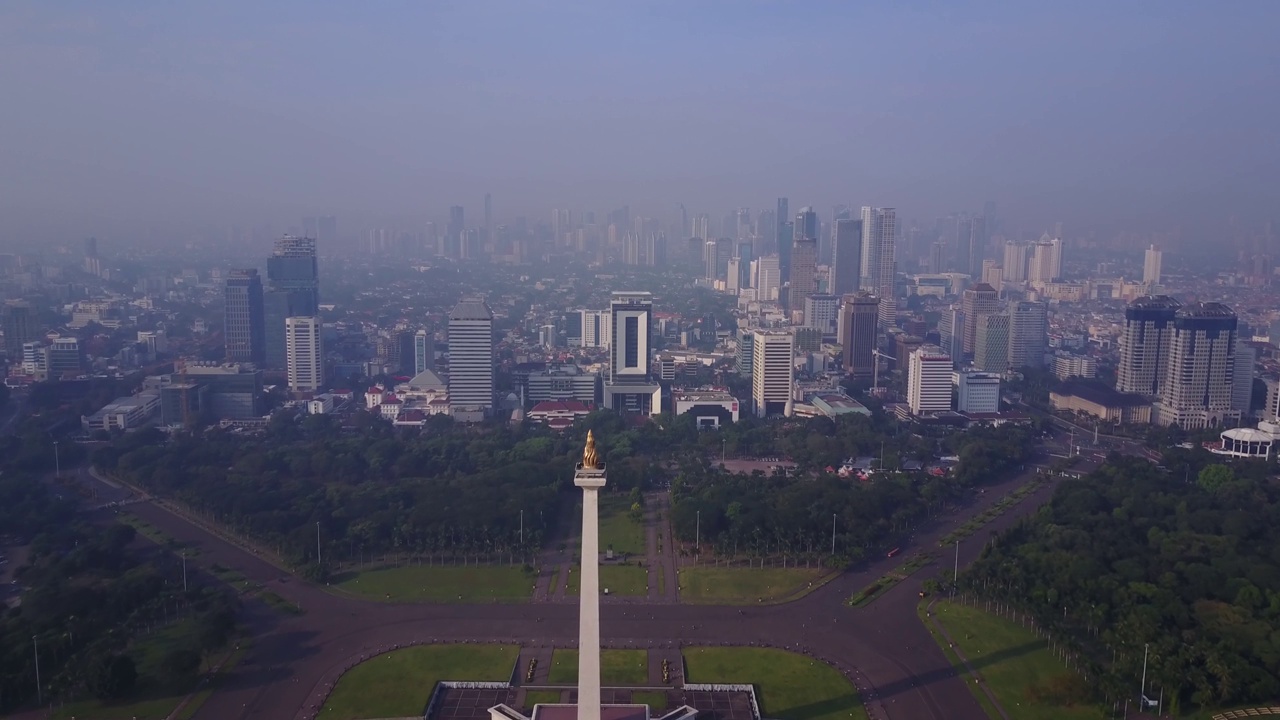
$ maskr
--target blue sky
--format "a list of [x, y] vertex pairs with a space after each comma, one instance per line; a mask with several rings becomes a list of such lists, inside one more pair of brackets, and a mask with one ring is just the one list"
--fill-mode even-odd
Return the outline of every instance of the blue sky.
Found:
[[478, 212], [484, 192], [493, 192], [498, 215], [547, 218], [552, 207], [605, 210], [626, 202], [645, 214], [666, 215], [679, 203], [717, 217], [735, 206], [768, 207], [779, 194], [823, 210], [836, 203], [893, 205], [920, 219], [997, 200], [1004, 215], [1032, 224], [1062, 219], [1081, 224], [1179, 219], [1199, 202], [1218, 218], [1232, 212], [1261, 218], [1280, 201], [1280, 42], [1280, 2], [1008, 2], [994, 3], [714, 2], [485, 2], [89, 2], [36, 0], [0, 3], [0, 93], [6, 98], [0, 145], [0, 234], [62, 237], [152, 224], [172, 228], [268, 221], [289, 223], [302, 214], [334, 213], [354, 224], [425, 219], [458, 202]]

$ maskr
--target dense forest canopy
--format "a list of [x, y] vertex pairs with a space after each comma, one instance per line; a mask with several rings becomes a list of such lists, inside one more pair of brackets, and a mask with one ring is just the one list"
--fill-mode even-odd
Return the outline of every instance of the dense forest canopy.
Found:
[[1057, 636], [1075, 645], [1104, 690], [1117, 698], [1139, 683], [1144, 645], [1149, 647], [1148, 687], [1162, 689], [1175, 705], [1213, 707], [1275, 700], [1280, 694], [1280, 492], [1274, 465], [1242, 464], [1229, 467], [1208, 462], [1203, 453], [1181, 453], [1166, 472], [1142, 460], [1113, 456], [1101, 469], [1083, 479], [1064, 481], [1051, 501], [1037, 515], [1003, 535], [961, 579], [963, 588], [1022, 607]]

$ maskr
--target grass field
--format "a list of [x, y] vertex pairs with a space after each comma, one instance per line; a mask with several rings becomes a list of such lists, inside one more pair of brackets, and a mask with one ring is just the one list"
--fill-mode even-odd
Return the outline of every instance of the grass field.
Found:
[[392, 601], [464, 602], [515, 602], [527, 600], [531, 596], [535, 578], [516, 566], [480, 565], [476, 566], [409, 566], [379, 569], [346, 574], [335, 584], [343, 590], [375, 599]]
[[532, 691], [527, 691], [524, 700], [524, 708], [530, 709], [537, 704], [547, 704], [560, 703], [562, 700], [562, 692], [557, 690], [534, 690]]
[[854, 686], [833, 667], [804, 656], [776, 649], [750, 648], [691, 647], [684, 650], [689, 683], [738, 683], [755, 685], [763, 715], [781, 720], [844, 720], [867, 717]]
[[617, 553], [626, 553], [630, 555], [643, 555], [645, 551], [645, 535], [643, 523], [637, 522], [629, 516], [630, 504], [626, 495], [609, 495], [600, 497], [599, 534], [599, 546], [602, 553], [611, 547]]
[[931, 562], [933, 558], [924, 553], [919, 553], [910, 558], [900, 566], [873, 581], [853, 595], [848, 599], [847, 604], [856, 607], [869, 603], [881, 594]]
[[[648, 683], [647, 650], [629, 650], [603, 649], [601, 653], [601, 681], [606, 685], [644, 685]], [[551, 684], [576, 684], [578, 677], [578, 651], [573, 649], [558, 649], [553, 652], [552, 662], [547, 681]]]
[[679, 595], [682, 602], [697, 604], [749, 604], [774, 601], [804, 590], [822, 574], [821, 569], [791, 568], [722, 568], [702, 566], [680, 568], [679, 573]]
[[[600, 570], [600, 581], [601, 593], [607, 588], [611, 595], [632, 596], [643, 596], [647, 594], [647, 587], [648, 577], [646, 568], [633, 565], [601, 565]], [[578, 566], [574, 566], [570, 570], [566, 583], [566, 594], [571, 595], [577, 595], [580, 590], [580, 575]]]
[[398, 650], [378, 656], [356, 666], [342, 676], [318, 717], [330, 720], [356, 720], [360, 718], [399, 717], [421, 715], [437, 682], [444, 680], [471, 681], [508, 681], [518, 654], [516, 646], [484, 645], [423, 645]]
[[[1034, 689], [1079, 687], [1082, 695], [1088, 689], [1082, 678], [1064, 665], [1049, 652], [1043, 639], [1037, 637], [1028, 629], [975, 607], [939, 602], [933, 608], [933, 616], [947, 632], [1006, 711], [1015, 717], [1032, 717], [1045, 720], [1093, 720], [1104, 715], [1098, 707], [1088, 704], [1062, 705], [1043, 698]], [[947, 650], [943, 639], [935, 634], [935, 639]], [[984, 703], [990, 715], [994, 710]], [[975, 695], [982, 691], [975, 689]]]
[[668, 709], [668, 702], [666, 693], [658, 691], [637, 691], [632, 694], [630, 699], [633, 704], [641, 704], [648, 705], [652, 711], [664, 711]]

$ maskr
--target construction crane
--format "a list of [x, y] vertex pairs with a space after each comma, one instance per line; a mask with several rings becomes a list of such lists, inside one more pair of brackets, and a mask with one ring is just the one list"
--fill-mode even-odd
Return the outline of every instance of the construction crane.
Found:
[[897, 362], [896, 357], [882, 353], [878, 348], [872, 349], [873, 359], [873, 385], [872, 389], [873, 393], [878, 389], [878, 382], [880, 362], [880, 358], [885, 358]]

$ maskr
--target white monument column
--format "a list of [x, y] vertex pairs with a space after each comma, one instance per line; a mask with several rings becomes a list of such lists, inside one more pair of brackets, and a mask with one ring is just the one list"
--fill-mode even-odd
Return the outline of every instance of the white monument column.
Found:
[[574, 484], [583, 489], [583, 509], [581, 555], [579, 665], [577, 711], [577, 720], [601, 720], [600, 628], [599, 609], [599, 567], [598, 500], [599, 489], [605, 485], [605, 470], [596, 453], [593, 435], [589, 430], [582, 460], [575, 473]]

